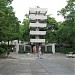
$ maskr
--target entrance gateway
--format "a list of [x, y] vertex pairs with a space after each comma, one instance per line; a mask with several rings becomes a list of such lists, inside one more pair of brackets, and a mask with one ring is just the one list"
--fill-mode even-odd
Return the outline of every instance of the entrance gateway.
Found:
[[[25, 44], [17, 43], [16, 46], [16, 53], [32, 53], [34, 51], [32, 50], [33, 48], [32, 49], [33, 46]], [[42, 45], [41, 47], [43, 53], [44, 52], [55, 53], [55, 43], [53, 43], [51, 44]]]
[[[46, 14], [47, 12], [47, 8], [41, 8], [38, 6], [35, 8], [29, 8], [29, 20], [30, 24], [29, 22], [30, 34], [31, 38], [30, 39], [31, 46], [30, 49], [31, 47], [30, 52], [32, 48], [33, 50], [34, 45], [36, 47], [36, 51], [37, 53], [40, 46], [43, 48], [44, 46], [44, 50], [47, 51], [49, 46], [51, 47], [52, 53], [55, 53], [55, 44], [51, 44], [45, 45], [45, 40], [44, 36], [46, 35], [46, 31], [43, 29], [46, 28], [47, 24], [46, 22], [47, 18]], [[19, 49], [18, 47], [20, 46], [17, 46], [17, 51], [18, 53]], [[25, 48], [24, 47], [24, 49], [25, 49]], [[33, 51], [32, 50], [32, 52], [33, 52]]]

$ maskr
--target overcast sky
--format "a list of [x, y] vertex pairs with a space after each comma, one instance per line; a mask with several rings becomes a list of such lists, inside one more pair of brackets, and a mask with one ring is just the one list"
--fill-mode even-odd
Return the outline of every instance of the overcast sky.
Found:
[[41, 8], [48, 8], [48, 13], [46, 14], [52, 14], [52, 15], [57, 21], [61, 21], [64, 19], [60, 16], [57, 16], [57, 11], [64, 7], [67, 3], [66, 4], [66, 0], [13, 0], [12, 5], [14, 8], [14, 12], [15, 10], [16, 15], [21, 22], [24, 18], [24, 15], [29, 13], [29, 7], [31, 7], [36, 8], [34, 7], [39, 6]]

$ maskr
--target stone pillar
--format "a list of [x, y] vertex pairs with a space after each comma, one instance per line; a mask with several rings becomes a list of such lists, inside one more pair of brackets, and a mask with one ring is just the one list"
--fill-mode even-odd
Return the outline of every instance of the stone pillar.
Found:
[[17, 41], [16, 46], [16, 53], [18, 53], [19, 49], [19, 43]]
[[55, 52], [55, 43], [53, 43], [52, 46], [52, 51], [54, 55]]

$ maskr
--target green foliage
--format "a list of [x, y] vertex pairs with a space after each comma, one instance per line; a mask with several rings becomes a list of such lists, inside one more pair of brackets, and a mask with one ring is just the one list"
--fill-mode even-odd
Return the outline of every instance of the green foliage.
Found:
[[47, 15], [47, 26], [54, 25], [54, 28], [55, 30], [58, 29], [58, 22], [54, 19], [56, 18], [54, 18], [49, 15]]
[[52, 17], [51, 18], [49, 14], [47, 17], [47, 26], [55, 25], [54, 26], [54, 28], [48, 29], [46, 32], [46, 37], [45, 35], [46, 41], [46, 43], [51, 43], [56, 42], [56, 32], [58, 29], [58, 24], [56, 20]]
[[61, 52], [66, 54], [70, 52], [75, 52], [73, 49], [74, 48], [62, 48], [64, 49], [60, 49], [60, 53]]
[[20, 32], [21, 34], [20, 39], [23, 41], [29, 41], [30, 38], [29, 33], [29, 24], [28, 15], [26, 13], [25, 17], [26, 17], [23, 21], [22, 25], [20, 25]]
[[7, 44], [2, 43], [1, 45], [0, 43], [0, 47], [5, 49], [6, 51], [7, 49]]
[[59, 46], [61, 45], [56, 45], [56, 52], [65, 53], [65, 54], [71, 52], [75, 53], [75, 49], [74, 49], [68, 44], [64, 44], [64, 47]]
[[61, 22], [61, 27], [58, 32], [59, 34], [60, 42], [66, 43], [72, 45], [70, 46], [74, 49], [73, 43], [74, 45], [75, 43], [75, 34], [74, 36], [75, 32], [75, 0], [68, 0], [67, 3], [67, 5], [58, 12], [62, 15], [64, 15], [62, 16], [66, 19], [65, 20], [62, 24]]
[[0, 47], [0, 54], [4, 54], [6, 51], [4, 48]]
[[56, 42], [56, 36], [55, 32], [53, 32], [49, 30], [46, 32], [46, 41], [47, 39], [48, 43], [51, 43]]
[[0, 45], [0, 54], [2, 54], [6, 53], [7, 49], [7, 45], [3, 43], [1, 44]]
[[[75, 9], [74, 9], [75, 8], [75, 0], [69, 0], [67, 1], [67, 5], [59, 11], [58, 11], [60, 15], [60, 14], [65, 17], [64, 18], [67, 18], [67, 16], [69, 17], [69, 16], [74, 16], [74, 13], [75, 13]], [[70, 18], [71, 18], [71, 17]]]
[[[12, 3], [13, 0], [0, 0], [0, 41], [7, 41], [7, 40], [12, 40], [15, 39], [17, 35], [18, 36], [18, 32], [17, 31], [18, 31], [17, 29], [18, 27], [17, 26], [19, 25], [19, 22], [18, 19], [15, 17], [15, 13], [13, 12], [13, 7], [10, 5]], [[17, 31], [16, 30], [17, 30]]]

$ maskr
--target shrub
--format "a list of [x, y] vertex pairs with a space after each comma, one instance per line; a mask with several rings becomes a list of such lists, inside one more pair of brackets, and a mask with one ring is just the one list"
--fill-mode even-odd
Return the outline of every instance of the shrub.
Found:
[[1, 45], [0, 43], [0, 47], [5, 49], [6, 51], [7, 49], [7, 45], [3, 43]]
[[0, 47], [0, 54], [4, 54], [6, 51], [4, 48]]
[[60, 49], [61, 54], [62, 53], [66, 53], [65, 54], [70, 52], [74, 52], [73, 48], [64, 48]]
[[1, 45], [0, 43], [0, 54], [4, 54], [5, 53], [7, 49], [7, 45], [2, 43]]

